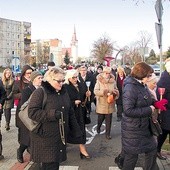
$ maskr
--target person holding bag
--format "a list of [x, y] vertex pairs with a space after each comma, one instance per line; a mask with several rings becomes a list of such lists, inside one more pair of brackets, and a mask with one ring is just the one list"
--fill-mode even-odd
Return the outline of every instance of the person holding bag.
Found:
[[[39, 88], [41, 86], [42, 78], [43, 78], [42, 74], [38, 71], [33, 71], [30, 76], [30, 82], [28, 86], [27, 88], [26, 86], [26, 88], [22, 90], [21, 95], [21, 99], [20, 103], [21, 105], [25, 103], [29, 98], [35, 89]], [[23, 123], [22, 124], [20, 127], [20, 135], [19, 139], [20, 143], [19, 148], [17, 150], [17, 158], [18, 162], [22, 163], [24, 162], [23, 155], [24, 152], [27, 148], [27, 151], [29, 151], [30, 143], [30, 133], [29, 131]]]
[[111, 73], [111, 68], [109, 67], [104, 67], [103, 70], [104, 71], [97, 76], [97, 81], [94, 88], [94, 93], [96, 96], [96, 113], [98, 114], [97, 133], [100, 133], [100, 129], [103, 122], [105, 119], [106, 127], [106, 139], [111, 139], [111, 135], [110, 135], [112, 119], [112, 114], [115, 110], [115, 100], [118, 99], [119, 95], [119, 92], [117, 88], [115, 78]]
[[74, 138], [83, 136], [81, 130], [76, 120], [75, 116], [67, 90], [63, 86], [65, 75], [65, 71], [58, 67], [51, 67], [45, 74], [42, 82], [42, 86], [47, 94], [47, 100], [44, 109], [42, 109], [43, 96], [43, 92], [41, 88], [36, 89], [32, 95], [31, 98], [28, 109], [28, 116], [33, 120], [40, 123], [41, 127], [39, 128], [39, 132], [36, 133], [30, 132], [31, 148], [31, 160], [39, 165], [41, 170], [58, 170], [61, 162], [66, 160], [66, 147], [67, 139], [66, 137], [69, 130], [73, 132], [72, 137]]

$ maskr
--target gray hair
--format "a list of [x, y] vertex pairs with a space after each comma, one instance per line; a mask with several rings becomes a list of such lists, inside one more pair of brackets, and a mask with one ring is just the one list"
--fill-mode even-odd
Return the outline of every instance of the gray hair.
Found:
[[65, 83], [68, 84], [69, 84], [69, 79], [73, 77], [75, 75], [79, 76], [78, 75], [78, 71], [74, 69], [70, 69], [72, 70], [67, 70], [65, 78]]

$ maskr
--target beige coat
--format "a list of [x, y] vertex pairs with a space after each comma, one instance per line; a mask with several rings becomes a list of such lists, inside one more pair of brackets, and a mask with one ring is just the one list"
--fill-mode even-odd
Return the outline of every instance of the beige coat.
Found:
[[103, 73], [102, 73], [97, 76], [97, 81], [94, 88], [94, 93], [96, 96], [96, 113], [103, 114], [110, 114], [114, 112], [115, 110], [115, 102], [111, 104], [108, 104], [107, 101], [107, 93], [104, 92], [106, 91], [107, 89], [109, 93], [113, 94], [113, 92], [116, 93], [116, 98], [115, 98], [116, 100], [119, 96], [119, 91], [117, 89], [116, 83], [115, 79], [113, 75], [111, 75], [111, 78], [109, 80], [104, 78], [103, 75]]

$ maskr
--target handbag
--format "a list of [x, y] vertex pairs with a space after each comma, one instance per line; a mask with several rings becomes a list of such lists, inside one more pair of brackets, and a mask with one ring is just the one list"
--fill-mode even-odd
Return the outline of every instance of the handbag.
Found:
[[160, 123], [156, 120], [154, 123], [151, 117], [149, 119], [150, 130], [152, 134], [152, 135], [157, 136], [161, 135], [162, 133], [162, 129]]
[[[27, 128], [30, 131], [36, 133], [38, 133], [40, 126], [41, 128], [41, 123], [39, 122], [37, 122], [29, 118], [28, 113], [28, 106], [31, 99], [32, 94], [29, 98], [21, 107], [18, 116], [19, 114], [19, 117], [22, 122]], [[41, 87], [43, 91], [44, 95], [43, 96], [43, 100], [42, 109], [43, 109], [46, 103], [47, 99], [47, 95], [43, 87]]]
[[107, 96], [107, 103], [109, 103], [110, 104], [114, 102], [115, 98], [113, 95], [114, 94], [111, 94]]

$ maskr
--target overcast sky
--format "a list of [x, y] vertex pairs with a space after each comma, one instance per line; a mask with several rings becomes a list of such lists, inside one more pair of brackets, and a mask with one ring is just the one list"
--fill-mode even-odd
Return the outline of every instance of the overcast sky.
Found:
[[[137, 5], [131, 0], [26, 0], [0, 0], [0, 17], [9, 19], [14, 20], [31, 22], [32, 26], [32, 40], [39, 39], [43, 39], [56, 38], [61, 39], [64, 47], [69, 47], [74, 29], [74, 24], [75, 26], [77, 35], [79, 50], [78, 49], [79, 56], [89, 56], [92, 45], [94, 42], [104, 35], [110, 36], [111, 40], [116, 42], [117, 46], [121, 48], [126, 45], [130, 44], [138, 39], [138, 33], [141, 31], [146, 31], [153, 36], [153, 43], [152, 47], [156, 52], [160, 52], [159, 51], [157, 44], [156, 34], [155, 29], [155, 22], [157, 22], [157, 18], [155, 10], [155, 0], [145, 0], [145, 3], [140, 3]], [[170, 3], [168, 0], [163, 3], [164, 12], [162, 17], [163, 23], [163, 50], [167, 50], [170, 45]]]

